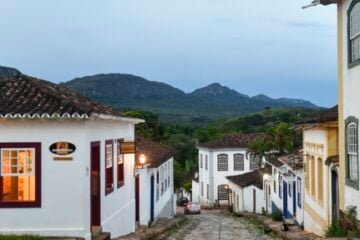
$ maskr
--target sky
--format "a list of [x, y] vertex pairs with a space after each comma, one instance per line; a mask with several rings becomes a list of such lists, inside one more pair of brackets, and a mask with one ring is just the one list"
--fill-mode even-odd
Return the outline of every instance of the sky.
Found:
[[14, 67], [29, 75], [55, 82], [67, 81], [79, 77], [101, 73], [128, 73], [141, 76], [150, 80], [165, 82], [186, 92], [217, 82], [250, 96], [262, 93], [275, 98], [282, 97], [299, 98], [310, 100], [318, 105], [330, 107], [337, 103], [336, 36], [336, 6], [319, 6], [301, 10], [302, 6], [308, 4], [312, 0], [119, 0], [1, 0], [0, 15], [0, 65]]

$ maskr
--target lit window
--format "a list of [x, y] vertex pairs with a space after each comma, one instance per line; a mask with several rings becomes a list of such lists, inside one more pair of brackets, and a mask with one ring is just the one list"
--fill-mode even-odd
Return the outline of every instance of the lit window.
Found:
[[217, 158], [218, 158], [218, 171], [228, 171], [228, 155], [226, 154], [219, 154]]
[[105, 181], [105, 193], [106, 195], [112, 192], [113, 192], [114, 188], [113, 169], [113, 163], [114, 159], [113, 152], [113, 140], [107, 140], [105, 143], [105, 165], [106, 163], [105, 176], [106, 180]]
[[349, 63], [352, 64], [360, 60], [360, 5], [359, 1], [356, 0], [351, 4], [349, 12], [349, 17], [348, 15], [349, 21]]
[[121, 153], [121, 144], [122, 140], [118, 140], [117, 145], [117, 179], [118, 179], [117, 183], [117, 187], [119, 188], [124, 185], [124, 154]]
[[1, 159], [0, 164], [1, 168], [0, 175], [0, 207], [40, 207], [41, 203], [40, 195], [40, 181], [41, 147], [39, 143], [29, 144], [13, 143], [15, 144], [8, 143], [10, 144], [0, 144], [1, 153]]

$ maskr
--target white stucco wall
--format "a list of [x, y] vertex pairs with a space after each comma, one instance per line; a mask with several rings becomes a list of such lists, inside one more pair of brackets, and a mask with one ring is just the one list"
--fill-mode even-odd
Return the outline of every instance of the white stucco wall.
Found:
[[[232, 190], [233, 200], [233, 211], [237, 213], [246, 212], [253, 213], [254, 205], [253, 206], [254, 196], [253, 192], [255, 189], [256, 195], [256, 213], [261, 214], [263, 209], [265, 206], [264, 191], [252, 185], [248, 186], [249, 187], [242, 188], [235, 184], [231, 182], [229, 182], [229, 184]], [[239, 198], [239, 205], [237, 205], [237, 198]]]
[[[350, 116], [357, 117], [355, 118], [360, 119], [360, 109], [357, 103], [360, 103], [360, 97], [359, 93], [360, 89], [360, 81], [359, 83], [360, 75], [360, 65], [348, 69], [348, 52], [347, 27], [348, 23], [347, 18], [347, 12], [349, 8], [351, 1], [349, 0], [344, 0], [342, 5], [343, 17], [343, 67], [343, 79], [344, 113], [344, 119], [346, 119]], [[360, 191], [346, 185], [345, 188], [345, 206], [357, 206], [358, 212], [357, 220], [360, 220]]]
[[[200, 203], [204, 205], [210, 205], [214, 204], [218, 197], [218, 186], [225, 184], [228, 184], [227, 176], [239, 175], [250, 171], [250, 157], [246, 154], [248, 150], [244, 148], [224, 149], [209, 149], [200, 147], [198, 156], [199, 162], [199, 193]], [[218, 171], [217, 164], [217, 157], [221, 154], [228, 154], [228, 171]], [[234, 154], [244, 154], [244, 171], [234, 171]], [[205, 169], [205, 156], [208, 155], [208, 170]], [[207, 194], [206, 190], [209, 183], [209, 199], [207, 199]], [[203, 169], [200, 164], [201, 154], [203, 157]], [[201, 183], [203, 183], [204, 189], [202, 197], [201, 193]], [[221, 201], [220, 204], [227, 204], [229, 201]]]
[[[174, 216], [176, 211], [175, 207], [173, 206], [174, 194], [174, 186], [173, 163], [173, 158], [171, 158], [156, 168], [147, 168], [137, 171], [140, 177], [140, 225], [148, 225], [151, 221], [150, 217], [151, 211], [151, 176], [154, 176], [154, 221], [156, 221], [159, 217], [170, 218]], [[168, 169], [170, 170], [164, 172], [167, 178], [170, 174], [170, 184], [161, 196], [161, 186], [159, 186], [159, 200], [156, 199], [156, 183], [157, 171], [159, 171], [159, 175], [161, 180], [161, 168]]]
[[192, 183], [192, 197], [191, 201], [193, 202], [200, 203], [200, 190], [199, 183], [193, 180]]
[[[109, 231], [115, 237], [129, 233], [135, 230], [135, 218], [134, 181], [133, 174], [134, 158], [130, 155], [125, 155], [125, 185], [119, 189], [114, 188], [114, 192], [106, 196], [104, 191], [105, 179], [105, 140], [123, 138], [127, 140], [134, 140], [134, 125], [129, 123], [114, 121], [75, 121], [71, 120], [63, 121], [29, 120], [14, 120], [10, 121], [1, 121], [0, 128], [0, 142], [41, 142], [42, 146], [41, 152], [42, 158], [42, 181], [41, 185], [42, 195], [41, 208], [16, 208], [12, 209], [0, 208], [0, 216], [7, 216], [0, 219], [0, 233], [9, 234], [34, 234], [52, 236], [73, 236], [90, 238], [90, 141], [101, 141], [100, 152], [101, 186], [101, 222], [104, 231]], [[73, 155], [74, 161], [53, 161], [54, 155], [48, 150], [51, 144], [59, 141], [67, 141], [73, 143], [77, 149]], [[114, 179], [117, 179], [116, 168], [114, 166]]]
[[[327, 205], [328, 193], [327, 189], [329, 188], [327, 180], [328, 176], [327, 166], [325, 165], [325, 161], [328, 156], [327, 133], [326, 129], [310, 129], [303, 132], [304, 152], [305, 157], [307, 154], [314, 155], [314, 150], [310, 150], [305, 147], [307, 143], [320, 145], [324, 146], [322, 150], [315, 150], [315, 177], [318, 181], [317, 160], [319, 158], [321, 158], [323, 162], [322, 164], [323, 168], [322, 180], [323, 184], [323, 205], [321, 205], [317, 202], [316, 197], [312, 196], [310, 191], [308, 192], [304, 190], [305, 197], [303, 203], [307, 205], [323, 219], [326, 220], [328, 215], [327, 211], [328, 207]], [[315, 233], [319, 235], [323, 235], [325, 230], [313, 219], [311, 217], [309, 213], [305, 211], [304, 214], [304, 226], [307, 231]], [[318, 193], [318, 187], [315, 183], [315, 192]]]

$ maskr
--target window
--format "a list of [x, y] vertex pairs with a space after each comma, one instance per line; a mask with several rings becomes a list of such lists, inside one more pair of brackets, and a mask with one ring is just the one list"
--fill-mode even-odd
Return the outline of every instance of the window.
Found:
[[348, 37], [349, 41], [348, 43], [349, 61], [349, 65], [350, 67], [359, 63], [360, 59], [360, 1], [358, 0], [354, 0], [351, 4], [348, 13]]
[[239, 211], [239, 196], [240, 195], [236, 194], [236, 200], [237, 208]]
[[226, 154], [219, 154], [217, 158], [218, 158], [218, 171], [228, 171], [228, 155]]
[[25, 207], [41, 207], [41, 143], [0, 143], [0, 164], [1, 168], [0, 175], [0, 207], [8, 208], [9, 207], [16, 207], [20, 208]]
[[288, 184], [288, 193], [289, 197], [292, 197], [292, 187], [291, 180]]
[[228, 200], [229, 198], [228, 189], [229, 189], [228, 185], [219, 185], [218, 188], [218, 198], [219, 202], [221, 200]]
[[254, 170], [259, 168], [260, 161], [260, 157], [256, 155], [250, 155], [250, 170]]
[[121, 153], [121, 142], [124, 140], [118, 140], [117, 143], [117, 187], [119, 188], [124, 185], [124, 154]]
[[164, 191], [164, 172], [163, 165], [160, 169], [160, 177], [161, 181], [160, 179], [161, 185], [161, 197], [163, 195]]
[[113, 140], [106, 140], [105, 145], [105, 179], [106, 177], [105, 186], [105, 195], [107, 195], [112, 192], [113, 192], [114, 188], [114, 186], [113, 181], [114, 183], [113, 174], [113, 160], [114, 162], [113, 155]]
[[207, 191], [206, 189], [207, 194], [207, 198], [209, 201], [209, 184], [207, 184]]
[[203, 182], [201, 182], [201, 196], [204, 196], [204, 191]]
[[204, 155], [200, 154], [200, 168], [203, 168], [203, 156]]
[[279, 173], [278, 185], [279, 183], [279, 198], [282, 199], [282, 178]]
[[301, 200], [302, 202], [301, 196], [302, 198], [301, 194], [301, 190], [302, 192], [301, 187], [301, 179], [299, 178], [297, 178], [297, 199], [298, 207], [301, 208]]
[[358, 142], [358, 119], [357, 119], [353, 117], [349, 117], [346, 121], [346, 184], [356, 189], [359, 189], [359, 185], [358, 180], [359, 182], [358, 163], [358, 147], [359, 149]]
[[318, 163], [317, 170], [318, 174], [317, 179], [317, 188], [318, 196], [318, 200], [321, 204], [323, 201], [323, 163], [321, 158], [318, 158]]
[[205, 170], [208, 170], [208, 155], [205, 155]]
[[275, 194], [276, 192], [276, 173], [277, 171], [274, 167], [274, 175], [275, 179], [273, 183], [273, 190]]
[[168, 167], [168, 184], [170, 188], [171, 183], [170, 185], [171, 173], [171, 165], [169, 162]]
[[244, 155], [242, 154], [234, 154], [234, 171], [243, 171], [244, 169]]

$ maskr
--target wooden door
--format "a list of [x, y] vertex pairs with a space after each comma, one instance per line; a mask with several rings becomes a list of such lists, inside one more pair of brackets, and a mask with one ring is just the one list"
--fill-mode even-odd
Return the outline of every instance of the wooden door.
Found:
[[90, 191], [91, 195], [91, 227], [101, 226], [101, 198], [100, 177], [100, 142], [92, 142], [91, 145], [91, 180], [90, 178], [91, 184], [90, 182], [91, 187]]
[[135, 179], [135, 195], [136, 205], [135, 209], [136, 211], [135, 215], [136, 219], [135, 218], [136, 222], [139, 222], [140, 216], [140, 186], [139, 175], [137, 175]]

